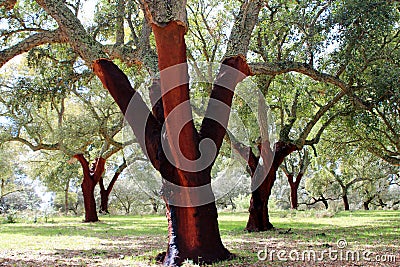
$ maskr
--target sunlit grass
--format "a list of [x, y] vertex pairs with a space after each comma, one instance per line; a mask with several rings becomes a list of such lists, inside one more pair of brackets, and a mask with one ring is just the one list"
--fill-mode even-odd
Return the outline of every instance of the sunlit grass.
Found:
[[[14, 224], [0, 224], [0, 263], [2, 267], [2, 258], [7, 259], [19, 266], [47, 266], [57, 264], [61, 266], [68, 266], [70, 261], [73, 266], [85, 265], [98, 266], [146, 266], [154, 264], [156, 255], [165, 250], [167, 243], [167, 224], [165, 216], [151, 215], [144, 216], [102, 216], [99, 223], [82, 223], [82, 217], [53, 217], [50, 222], [28, 223], [18, 222]], [[219, 220], [221, 236], [226, 247], [238, 256], [236, 260], [218, 264], [214, 266], [265, 266], [257, 260], [257, 251], [265, 246], [288, 249], [293, 248], [302, 249], [311, 247], [318, 248], [325, 246], [335, 246], [338, 239], [346, 239], [351, 249], [362, 249], [366, 248], [400, 254], [400, 211], [365, 211], [332, 213], [324, 211], [280, 211], [271, 213], [271, 220], [276, 230], [260, 233], [248, 233], [244, 231], [248, 213], [220, 213]], [[279, 262], [274, 262], [267, 265], [279, 266]]]

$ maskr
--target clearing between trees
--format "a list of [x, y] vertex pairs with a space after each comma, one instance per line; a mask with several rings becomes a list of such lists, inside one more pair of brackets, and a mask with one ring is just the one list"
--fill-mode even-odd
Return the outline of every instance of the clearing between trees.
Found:
[[[270, 231], [249, 233], [244, 231], [248, 213], [220, 213], [219, 224], [224, 245], [236, 255], [235, 259], [214, 264], [211, 266], [384, 266], [398, 266], [400, 259], [400, 211], [363, 211], [334, 213], [330, 211], [271, 211], [271, 218], [276, 228]], [[12, 224], [0, 224], [0, 239], [2, 244], [0, 250], [0, 266], [153, 266], [157, 266], [157, 255], [165, 250], [165, 245], [168, 241], [167, 224], [164, 216], [154, 215], [143, 216], [100, 216], [100, 222], [83, 224], [80, 217], [58, 217], [50, 218], [47, 223], [40, 221], [34, 223], [28, 219], [22, 219]], [[317, 258], [324, 258], [320, 261], [307, 254], [314, 251]], [[198, 266], [187, 261], [183, 266]], [[280, 250], [282, 260], [277, 259]], [[361, 256], [358, 262], [356, 255]], [[295, 259], [298, 252], [299, 260]], [[305, 252], [305, 259], [301, 258]], [[365, 257], [371, 260], [366, 262]], [[344, 246], [341, 250], [338, 246]], [[327, 253], [322, 255], [323, 250]]]

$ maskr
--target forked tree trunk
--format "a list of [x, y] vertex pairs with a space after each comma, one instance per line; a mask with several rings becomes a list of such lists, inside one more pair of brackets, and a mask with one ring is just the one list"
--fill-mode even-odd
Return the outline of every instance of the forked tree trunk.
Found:
[[114, 174], [114, 175], [107, 188], [105, 188], [104, 184], [104, 180], [102, 176], [99, 181], [100, 189], [100, 198], [101, 196], [100, 208], [99, 213], [108, 214], [109, 214], [108, 208], [109, 198], [110, 195], [115, 184], [123, 170], [127, 167], [125, 160], [124, 163], [118, 167], [118, 168]]
[[89, 167], [89, 164], [82, 154], [79, 154], [74, 156], [81, 164], [83, 171], [83, 176], [84, 174], [83, 180], [81, 186], [83, 195], [85, 212], [85, 218], [84, 222], [97, 222], [98, 220], [94, 191], [95, 187], [99, 181], [104, 171], [105, 159], [101, 158], [98, 158], [93, 162], [91, 167]]
[[[183, 185], [194, 187], [209, 184], [211, 180], [210, 172], [211, 166], [201, 173], [183, 171], [173, 166], [166, 158], [163, 151], [159, 149], [161, 138], [160, 125], [153, 115], [143, 113], [146, 108], [145, 104], [136, 96], [136, 109], [128, 110], [129, 101], [135, 94], [127, 78], [117, 66], [108, 60], [97, 60], [94, 65], [94, 70], [116, 101], [126, 116], [139, 142], [145, 149], [150, 160], [165, 180], [178, 185]], [[167, 214], [169, 225], [169, 242], [167, 252], [164, 258], [164, 265], [179, 265], [186, 259], [190, 259], [196, 262], [212, 263], [221, 260], [229, 259], [232, 255], [223, 245], [219, 233], [217, 217], [217, 211], [214, 200], [205, 205], [190, 207], [180, 207], [172, 205], [168, 195], [164, 193], [167, 206]], [[201, 137], [205, 138], [218, 133], [219, 147], [225, 134], [224, 126], [210, 125], [214, 122], [210, 120], [203, 123]], [[249, 71], [246, 62], [240, 57], [226, 59], [224, 63], [239, 70], [248, 75]], [[222, 68], [220, 79], [225, 79], [231, 89], [246, 76], [242, 73], [240, 77], [231, 77], [232, 73]], [[228, 103], [233, 98], [233, 92], [215, 85], [214, 89], [221, 102], [228, 97]], [[171, 90], [162, 100], [166, 110], [171, 103], [163, 100], [168, 96], [177, 99], [173, 94], [180, 91]], [[164, 41], [165, 49], [173, 56], [172, 52], [178, 45], [175, 39], [173, 45], [169, 46]], [[184, 141], [188, 139], [197, 140], [196, 136], [187, 136], [181, 133], [179, 141]], [[197, 199], [201, 197], [192, 192], [189, 199]], [[190, 143], [183, 147], [191, 150]], [[170, 37], [174, 34], [162, 33]], [[171, 127], [180, 127], [178, 120], [178, 124]], [[210, 187], [209, 195], [213, 195]], [[179, 191], [174, 193], [179, 196]], [[163, 77], [161, 75], [161, 85]], [[186, 89], [181, 89], [186, 93]], [[183, 31], [181, 36], [183, 39]], [[190, 153], [186, 151], [181, 152]]]
[[[153, 165], [161, 174], [164, 179], [174, 184], [186, 187], [195, 187], [210, 184], [211, 180], [211, 166], [200, 172], [187, 172], [173, 166], [166, 158], [162, 149], [160, 151], [161, 133], [161, 126], [142, 101], [130, 85], [128, 79], [118, 67], [109, 60], [97, 60], [93, 67], [95, 72], [114, 98], [127, 118], [140, 144], [144, 149]], [[169, 193], [168, 188], [164, 188], [163, 196], [166, 202], [169, 227], [169, 238], [168, 247], [164, 260], [164, 264], [170, 266], [179, 265], [188, 258], [196, 262], [210, 263], [231, 258], [232, 254], [223, 246], [219, 232], [215, 202], [211, 200], [208, 204], [197, 206], [173, 206]], [[187, 159], [196, 159], [199, 139], [204, 138], [209, 138], [216, 141], [217, 149], [221, 146], [226, 126], [206, 118], [203, 122], [200, 135], [196, 134], [193, 122], [187, 124], [182, 129], [179, 136], [179, 145]], [[212, 97], [230, 106], [233, 95], [233, 88], [250, 73], [246, 61], [241, 57], [233, 57], [224, 60], [224, 64], [231, 67], [222, 66], [218, 77], [229, 89], [214, 84]], [[161, 62], [185, 61], [186, 53], [178, 47], [184, 45], [183, 38], [185, 28], [173, 22], [161, 30], [153, 30], [157, 39], [164, 38], [163, 47], [158, 47], [159, 58]], [[173, 103], [178, 106], [182, 98], [182, 93], [188, 95], [188, 83], [170, 91], [162, 97], [165, 117], [173, 110]], [[166, 128], [173, 132], [182, 128], [182, 121], [170, 121]], [[195, 192], [190, 192], [186, 197], [185, 201], [190, 202], [202, 197]], [[136, 109], [128, 110], [129, 101], [134, 96]], [[166, 78], [161, 74], [161, 87]], [[209, 188], [208, 196], [213, 199], [211, 188]], [[168, 64], [160, 64], [161, 68], [167, 68]], [[231, 72], [232, 68], [240, 70], [241, 72]], [[173, 192], [175, 196], [180, 196], [180, 192]], [[193, 153], [193, 142], [196, 149]], [[226, 125], [229, 116], [226, 116]], [[180, 161], [180, 157], [174, 160]], [[174, 137], [170, 133], [169, 137]]]
[[293, 174], [286, 174], [287, 176], [290, 187], [290, 193], [291, 209], [297, 209], [298, 207], [298, 189], [302, 178], [304, 174], [304, 170], [301, 170], [297, 175], [295, 180], [293, 180]]
[[[163, 187], [163, 197], [166, 203], [169, 228], [169, 239], [167, 252], [163, 260], [165, 265], [171, 266], [180, 265], [188, 258], [196, 262], [212, 263], [221, 260], [229, 259], [232, 255], [222, 244], [218, 228], [217, 211], [210, 184], [211, 180], [211, 169], [222, 143], [226, 131], [234, 90], [237, 84], [250, 74], [250, 70], [243, 55], [246, 54], [248, 44], [243, 38], [238, 40], [243, 42], [238, 46], [243, 53], [229, 54], [225, 59], [223, 63], [230, 67], [222, 66], [214, 84], [211, 96], [214, 101], [210, 101], [199, 133], [194, 126], [193, 118], [189, 101], [189, 85], [186, 55], [186, 46], [184, 38], [186, 31], [186, 1], [144, 1], [146, 16], [150, 19], [156, 43], [160, 76], [161, 94], [162, 104], [153, 109], [152, 115], [143, 100], [134, 90], [123, 72], [110, 61], [100, 59], [94, 62], [93, 67], [95, 73], [109, 91], [126, 117], [139, 143], [153, 165], [158, 170], [165, 181], [184, 188], [182, 192], [177, 192], [177, 188]], [[198, 170], [197, 161], [200, 157], [199, 143], [203, 140], [210, 140], [214, 142], [216, 149], [216, 155], [211, 155], [211, 163], [206, 169]], [[209, 200], [204, 203], [195, 203], [203, 197], [198, 191], [185, 191], [189, 188], [207, 186], [206, 194]], [[250, 20], [242, 23], [251, 24], [248, 28], [253, 29], [256, 20], [253, 15]], [[162, 117], [165, 118], [165, 133], [161, 131]], [[260, 2], [254, 2], [258, 5], [254, 8], [257, 15], [261, 6]], [[177, 108], [179, 108], [178, 116], [169, 115]], [[165, 156], [171, 154], [173, 163]], [[175, 201], [177, 197], [181, 201], [179, 206]], [[161, 146], [161, 138], [165, 141], [166, 145]], [[134, 106], [129, 107], [131, 99]], [[219, 118], [218, 122], [210, 118]], [[215, 103], [222, 103], [223, 108]], [[162, 107], [163, 114], [158, 114]], [[185, 166], [188, 159], [189, 165]]]
[[[273, 228], [273, 226], [269, 219], [268, 204], [269, 198], [271, 194], [272, 188], [276, 179], [276, 174], [279, 167], [283, 161], [285, 157], [294, 151], [298, 149], [295, 145], [279, 141], [275, 145], [275, 152], [272, 164], [263, 164], [263, 166], [271, 166], [265, 178], [259, 187], [252, 191], [252, 196], [250, 201], [249, 214], [249, 218], [246, 226], [246, 230], [250, 232], [265, 231], [269, 230]], [[252, 184], [255, 178], [253, 175], [252, 180]]]

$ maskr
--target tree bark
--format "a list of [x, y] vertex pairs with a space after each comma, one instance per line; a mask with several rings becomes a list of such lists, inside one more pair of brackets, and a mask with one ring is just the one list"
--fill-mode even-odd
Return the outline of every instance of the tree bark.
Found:
[[344, 203], [344, 208], [347, 212], [348, 211], [350, 210], [349, 205], [349, 203], [347, 193], [345, 193], [342, 195], [343, 205]]
[[[214, 202], [205, 205], [193, 207], [182, 207], [169, 205], [167, 200], [167, 214], [169, 235], [168, 248], [163, 262], [165, 266], [172, 266], [181, 265], [187, 259], [192, 259], [194, 262], [204, 264], [202, 263], [210, 264], [219, 261], [229, 259], [234, 256], [223, 246], [220, 236], [218, 225], [218, 219], [217, 210]], [[210, 186], [210, 195], [212, 193]]]
[[292, 180], [291, 184], [289, 181], [291, 191], [290, 195], [291, 205], [291, 209], [297, 209], [298, 207], [298, 191], [299, 183], [293, 182]]
[[96, 185], [99, 181], [104, 171], [105, 163], [105, 159], [101, 158], [98, 158], [93, 162], [91, 167], [89, 167], [89, 163], [82, 154], [78, 154], [74, 156], [81, 164], [83, 171], [83, 180], [81, 185], [84, 201], [85, 214], [85, 218], [84, 222], [97, 222], [98, 220], [95, 197], [94, 194], [94, 190]]

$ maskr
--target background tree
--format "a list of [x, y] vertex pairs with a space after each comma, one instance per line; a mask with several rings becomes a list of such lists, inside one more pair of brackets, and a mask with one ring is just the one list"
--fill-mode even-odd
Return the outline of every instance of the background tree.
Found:
[[[1, 100], [5, 110], [2, 117], [9, 122], [2, 135], [2, 142], [17, 141], [29, 146], [33, 151], [42, 150], [63, 152], [64, 163], [48, 164], [50, 168], [50, 180], [60, 179], [60, 175], [67, 175], [63, 179], [65, 188], [69, 187], [68, 179], [75, 175], [74, 173], [67, 174], [75, 168], [69, 166], [66, 161], [74, 156], [81, 158], [85, 162], [84, 156], [105, 160], [122, 149], [124, 144], [117, 142], [114, 138], [122, 128], [123, 123], [122, 118], [112, 101], [103, 90], [96, 90], [97, 83], [91, 79], [91, 74], [86, 72], [80, 73], [73, 64], [76, 59], [76, 55], [64, 46], [56, 46], [45, 50], [38, 48], [31, 50], [27, 58], [30, 68], [25, 71], [38, 71], [33, 75], [9, 81], [7, 86], [3, 87], [3, 96]], [[93, 183], [89, 175], [85, 175], [83, 181], [84, 198], [86, 204], [86, 212], [85, 221], [98, 221], [94, 193], [94, 188], [101, 176], [96, 178]], [[53, 66], [52, 71], [48, 71], [41, 67], [45, 65]], [[88, 174], [89, 166], [84, 164], [84, 174]], [[8, 80], [5, 75], [3, 85]], [[98, 171], [100, 175], [104, 170]], [[55, 180], [52, 184], [60, 182]], [[60, 157], [53, 160], [60, 160]], [[57, 176], [55, 172], [59, 172]]]
[[[304, 149], [295, 156], [289, 157], [284, 160], [284, 164], [280, 166], [286, 176], [290, 186], [290, 193], [291, 209], [298, 209], [298, 193], [299, 187], [303, 177], [305, 174], [309, 164], [310, 164], [309, 152], [306, 148], [302, 148]], [[298, 170], [296, 170], [296, 166], [298, 166]]]

